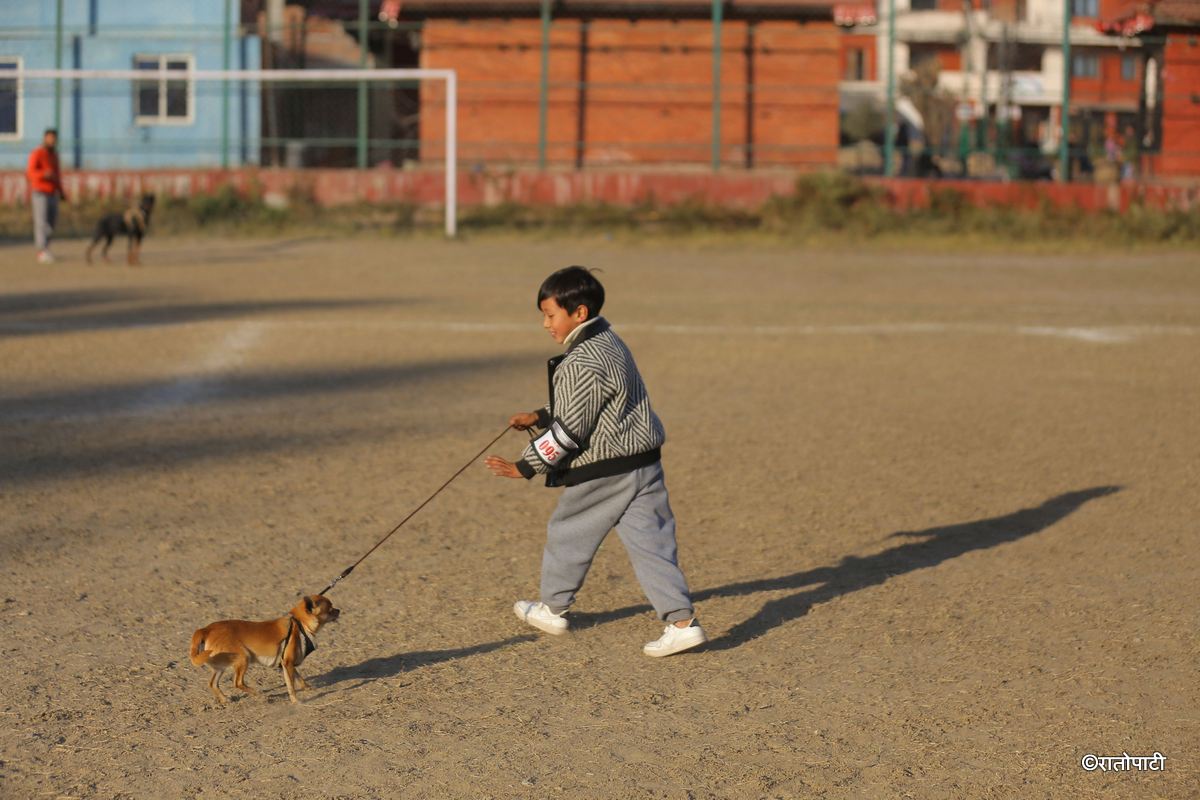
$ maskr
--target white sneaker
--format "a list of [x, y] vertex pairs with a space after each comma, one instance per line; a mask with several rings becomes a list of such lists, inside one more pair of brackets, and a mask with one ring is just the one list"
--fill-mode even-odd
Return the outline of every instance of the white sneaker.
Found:
[[707, 636], [697, 621], [693, 619], [688, 627], [680, 628], [671, 623], [667, 625], [662, 636], [658, 640], [644, 644], [643, 651], [647, 656], [656, 657], [664, 657], [696, 647], [708, 641]]
[[542, 602], [521, 600], [515, 603], [513, 609], [516, 616], [531, 625], [547, 633], [554, 635], [559, 635], [567, 632], [569, 624], [564, 616], [565, 612], [557, 614]]
[[56, 258], [47, 250], [38, 251], [37, 258], [37, 262], [40, 264], [46, 264], [55, 263]]

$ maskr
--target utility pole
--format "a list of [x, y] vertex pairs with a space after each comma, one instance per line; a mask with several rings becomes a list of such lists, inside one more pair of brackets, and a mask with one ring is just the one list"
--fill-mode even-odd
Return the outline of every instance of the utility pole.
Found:
[[1069, 182], [1071, 178], [1070, 171], [1069, 132], [1070, 122], [1071, 75], [1072, 71], [1071, 56], [1070, 29], [1072, 18], [1072, 0], [1063, 0], [1063, 20], [1062, 43], [1063, 65], [1062, 103], [1060, 114], [1060, 122], [1061, 126], [1059, 152], [1059, 179], [1063, 182]]
[[[223, 169], [227, 169], [229, 165], [229, 148], [230, 82], [225, 78], [222, 82], [221, 146], [221, 163]], [[223, 70], [230, 71], [232, 27], [232, 0], [225, 0], [224, 7], [223, 52]]]
[[887, 12], [888, 16], [887, 41], [887, 68], [884, 143], [884, 176], [889, 178], [892, 174], [894, 159], [894, 134], [893, 130], [895, 117], [895, 0], [888, 0]]
[[[63, 42], [63, 0], [57, 0], [56, 7], [55, 54], [55, 69], [59, 70], [63, 68], [62, 60]], [[55, 78], [54, 95], [55, 99], [54, 114], [54, 126], [57, 131], [61, 124], [61, 105], [62, 85], [61, 78]]]
[[[358, 169], [366, 169], [368, 160], [367, 146], [368, 126], [368, 89], [365, 81], [360, 81], [358, 86], [357, 109], [357, 133], [356, 160]], [[359, 0], [359, 13], [358, 30], [360, 41], [360, 68], [367, 68], [369, 49], [369, 0]]]
[[551, 27], [551, 0], [541, 0], [540, 10], [541, 28], [541, 64], [539, 88], [538, 169], [545, 170], [547, 162], [548, 109], [550, 35]]
[[721, 69], [722, 45], [723, 7], [723, 0], [712, 0], [711, 8], [713, 42], [712, 61], [713, 65], [712, 90], [713, 95], [712, 110], [712, 149], [711, 158], [712, 168], [715, 172], [720, 169], [721, 159]]

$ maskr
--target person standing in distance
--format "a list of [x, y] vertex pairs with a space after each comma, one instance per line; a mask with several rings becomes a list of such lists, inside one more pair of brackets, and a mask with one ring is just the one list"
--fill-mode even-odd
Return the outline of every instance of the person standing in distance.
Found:
[[44, 133], [41, 146], [33, 150], [28, 161], [27, 171], [38, 263], [53, 263], [55, 259], [50, 251], [50, 244], [57, 218], [59, 199], [65, 202], [66, 197], [63, 189], [57, 149], [57, 129], [49, 128]]

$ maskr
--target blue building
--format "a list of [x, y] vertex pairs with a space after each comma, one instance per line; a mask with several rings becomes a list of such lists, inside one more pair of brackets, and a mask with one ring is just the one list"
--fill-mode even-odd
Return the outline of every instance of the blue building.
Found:
[[[62, 0], [61, 50], [58, 46], [57, 0], [0, 0], [0, 169], [23, 169], [29, 152], [39, 143], [44, 128], [58, 126], [63, 167], [78, 169], [122, 169], [237, 166], [259, 162], [261, 93], [257, 82], [147, 79], [141, 80], [61, 80], [4, 78], [7, 71], [57, 68], [97, 70], [220, 70], [228, 53], [230, 69], [260, 69], [262, 45], [258, 37], [239, 34], [240, 0], [154, 0], [148, 3], [117, 0]], [[226, 41], [226, 5], [232, 6], [231, 36]]]

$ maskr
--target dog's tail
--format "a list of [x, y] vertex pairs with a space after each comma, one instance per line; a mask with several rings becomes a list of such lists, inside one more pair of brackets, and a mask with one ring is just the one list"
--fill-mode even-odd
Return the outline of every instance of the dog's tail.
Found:
[[209, 653], [204, 650], [206, 629], [199, 629], [192, 635], [189, 657], [192, 663], [196, 666], [202, 666], [209, 660]]

